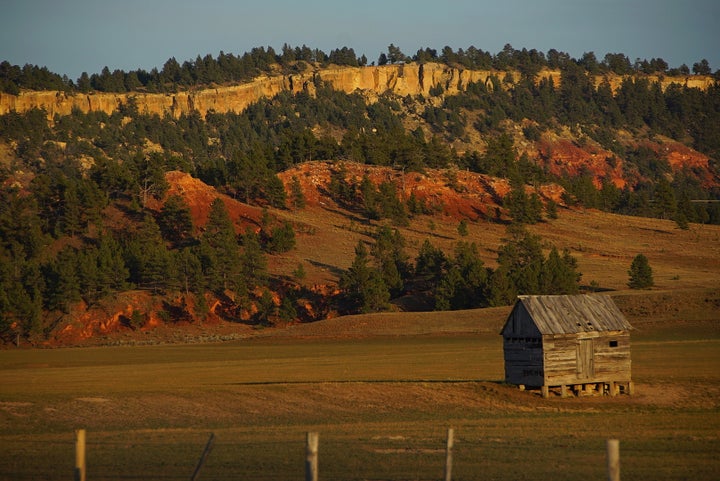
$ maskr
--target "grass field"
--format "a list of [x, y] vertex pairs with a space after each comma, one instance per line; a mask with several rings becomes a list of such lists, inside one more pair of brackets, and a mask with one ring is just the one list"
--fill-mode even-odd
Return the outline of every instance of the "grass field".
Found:
[[671, 479], [712, 480], [720, 471], [720, 324], [717, 309], [695, 317], [683, 312], [658, 320], [657, 310], [646, 313], [645, 299], [624, 298], [618, 303], [633, 314], [633, 373], [638, 395], [600, 398], [547, 399], [503, 384], [502, 345], [497, 328], [503, 313], [494, 310], [471, 326], [469, 310], [444, 321], [445, 332], [438, 334], [438, 315], [419, 315], [407, 336], [389, 335], [394, 314], [333, 320], [335, 328], [344, 321], [346, 334], [354, 332], [352, 324], [363, 323], [365, 336], [321, 337], [321, 324], [283, 336], [270, 336], [234, 343], [73, 349], [0, 351], [0, 480], [70, 479], [74, 461], [74, 429], [88, 429], [88, 480], [145, 479], [189, 479], [211, 431], [217, 442], [199, 479], [303, 479], [305, 432], [320, 432], [320, 478], [326, 480], [409, 480], [442, 478], [446, 429], [453, 426], [456, 434], [454, 479], [605, 479], [605, 439], [620, 438], [623, 479], [644, 480]]

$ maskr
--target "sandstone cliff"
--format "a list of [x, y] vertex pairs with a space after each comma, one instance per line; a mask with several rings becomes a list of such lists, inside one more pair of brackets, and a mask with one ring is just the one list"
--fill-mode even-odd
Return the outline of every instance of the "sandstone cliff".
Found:
[[[329, 84], [335, 89], [349, 93], [357, 91], [380, 94], [390, 91], [401, 96], [421, 94], [427, 96], [432, 88], [442, 86], [445, 93], [451, 95], [462, 91], [472, 82], [487, 82], [493, 74], [505, 79], [507, 72], [468, 70], [450, 67], [444, 64], [428, 63], [424, 64], [398, 64], [382, 66], [325, 68], [296, 74], [259, 77], [250, 82], [239, 85], [163, 94], [137, 92], [125, 93], [68, 93], [56, 91], [24, 91], [17, 95], [0, 93], [0, 116], [15, 110], [21, 113], [34, 108], [45, 109], [50, 119], [56, 115], [68, 115], [75, 109], [82, 112], [101, 111], [110, 114], [130, 99], [134, 99], [140, 112], [161, 115], [169, 114], [176, 117], [194, 110], [204, 116], [208, 111], [225, 112], [241, 112], [251, 104], [264, 97], [271, 98], [284, 91], [296, 93], [305, 90], [312, 91], [316, 77]], [[674, 82], [704, 89], [713, 83], [712, 77], [696, 76], [669, 78], [650, 77], [651, 81], [660, 80], [663, 88]], [[545, 70], [539, 73], [538, 79], [551, 77], [556, 85], [560, 85], [560, 71]], [[623, 79], [616, 76], [608, 80], [615, 89]], [[516, 81], [520, 75], [516, 72], [510, 72]], [[602, 81], [603, 77], [597, 77], [596, 82]]]

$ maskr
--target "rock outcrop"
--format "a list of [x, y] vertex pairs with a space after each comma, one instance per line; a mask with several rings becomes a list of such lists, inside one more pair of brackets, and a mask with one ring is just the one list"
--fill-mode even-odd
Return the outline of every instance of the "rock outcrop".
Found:
[[[421, 94], [427, 96], [433, 88], [441, 86], [446, 95], [456, 94], [466, 89], [469, 83], [480, 82], [487, 83], [491, 76], [495, 75], [504, 79], [509, 73], [486, 70], [468, 70], [435, 63], [420, 64], [397, 64], [381, 66], [353, 67], [331, 67], [294, 74], [258, 77], [252, 81], [238, 85], [170, 93], [147, 93], [143, 92], [115, 93], [94, 92], [89, 94], [54, 91], [24, 91], [17, 95], [0, 93], [0, 116], [13, 111], [22, 113], [33, 108], [45, 109], [50, 119], [57, 115], [69, 115], [74, 109], [82, 112], [99, 111], [110, 114], [133, 99], [140, 112], [162, 115], [168, 114], [177, 117], [195, 110], [204, 116], [208, 111], [225, 112], [240, 112], [263, 97], [271, 98], [284, 91], [296, 93], [306, 90], [312, 92], [316, 78], [338, 90], [350, 93], [357, 91], [381, 94], [390, 91], [401, 96]], [[692, 87], [707, 88], [714, 80], [710, 77], [698, 76], [650, 78], [651, 81], [660, 80], [663, 88], [672, 83], [681, 83]], [[560, 85], [560, 71], [542, 70], [537, 78], [552, 78], [555, 85]], [[621, 84], [622, 77], [609, 78], [614, 89]], [[516, 82], [520, 77], [519, 72], [509, 72]], [[597, 84], [606, 77], [597, 77]]]

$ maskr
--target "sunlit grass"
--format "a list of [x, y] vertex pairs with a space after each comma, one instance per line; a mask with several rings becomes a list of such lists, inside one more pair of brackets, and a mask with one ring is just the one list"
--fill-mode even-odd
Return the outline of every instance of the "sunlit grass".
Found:
[[498, 334], [392, 337], [346, 340], [257, 340], [227, 344], [0, 351], [0, 479], [69, 479], [74, 461], [74, 428], [88, 429], [88, 479], [188, 479], [211, 432], [216, 434], [216, 444], [200, 479], [296, 479], [302, 476], [305, 432], [319, 431], [321, 479], [440, 479], [443, 474], [445, 431], [452, 426], [456, 432], [454, 479], [603, 479], [605, 439], [620, 438], [623, 475], [629, 479], [713, 479], [720, 470], [720, 419], [717, 400], [720, 389], [720, 335], [717, 329], [702, 323], [676, 326], [676, 331], [643, 329], [633, 334], [633, 370], [639, 393], [633, 398], [546, 399], [503, 385], [502, 343]]

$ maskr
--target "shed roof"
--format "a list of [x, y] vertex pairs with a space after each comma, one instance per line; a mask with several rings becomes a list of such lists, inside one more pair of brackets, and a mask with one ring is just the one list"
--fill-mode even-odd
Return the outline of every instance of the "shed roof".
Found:
[[596, 331], [620, 331], [633, 329], [622, 313], [610, 297], [605, 295], [548, 295], [546, 296], [519, 296], [515, 308], [520, 304], [527, 310], [541, 334], [569, 334]]

